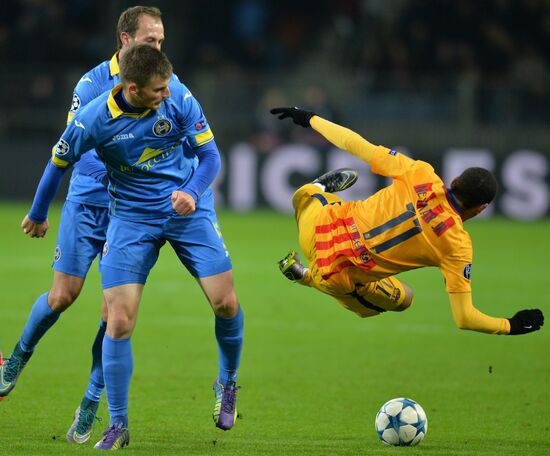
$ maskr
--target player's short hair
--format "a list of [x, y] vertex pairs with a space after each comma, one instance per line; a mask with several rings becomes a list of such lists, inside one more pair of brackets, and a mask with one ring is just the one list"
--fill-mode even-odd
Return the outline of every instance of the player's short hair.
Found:
[[453, 182], [452, 189], [453, 193], [462, 204], [464, 209], [468, 209], [477, 206], [490, 203], [496, 195], [498, 186], [496, 179], [492, 173], [484, 168], [476, 167], [472, 167], [467, 169]]
[[117, 49], [122, 49], [122, 42], [119, 35], [123, 32], [127, 33], [134, 38], [137, 32], [139, 25], [139, 18], [143, 15], [148, 15], [162, 20], [162, 13], [160, 9], [156, 7], [146, 6], [133, 6], [122, 12], [118, 20], [116, 34], [117, 32]]
[[119, 63], [121, 81], [125, 84], [132, 82], [136, 83], [140, 87], [145, 86], [153, 77], [158, 76], [167, 79], [171, 77], [173, 69], [172, 65], [167, 56], [161, 51], [146, 44], [133, 44], [124, 54]]

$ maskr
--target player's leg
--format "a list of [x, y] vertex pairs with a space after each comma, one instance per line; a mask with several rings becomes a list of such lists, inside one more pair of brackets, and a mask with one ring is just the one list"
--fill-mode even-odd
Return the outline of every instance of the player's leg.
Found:
[[[108, 224], [108, 207], [80, 204], [67, 201], [64, 206], [61, 220], [54, 264], [54, 284], [50, 293], [51, 307], [57, 311], [62, 311], [69, 307], [77, 298], [81, 290], [84, 280], [93, 260], [101, 253], [106, 237], [106, 232]], [[75, 413], [75, 417], [66, 435], [67, 441], [77, 443], [84, 443], [90, 438], [100, 400], [104, 387], [101, 363], [101, 348], [106, 326], [106, 312], [102, 310], [102, 317], [92, 345], [92, 365], [89, 382], [84, 395]], [[75, 277], [83, 277], [79, 287], [74, 279], [70, 279], [71, 275]]]
[[110, 420], [101, 440], [94, 447], [107, 450], [117, 449], [129, 444], [128, 415], [128, 393], [133, 370], [133, 360], [131, 338], [134, 329], [143, 288], [150, 270], [156, 261], [160, 247], [164, 243], [158, 239], [163, 229], [158, 226], [111, 218], [107, 234], [107, 240], [101, 260], [102, 283], [108, 311], [108, 322], [102, 346], [102, 363]]
[[205, 294], [215, 314], [215, 333], [219, 355], [219, 373], [214, 385], [216, 399], [213, 417], [217, 426], [225, 431], [234, 425], [236, 414], [236, 381], [243, 341], [244, 317], [234, 289], [230, 258], [224, 243], [215, 212], [212, 192], [210, 190], [201, 196], [195, 213], [189, 216], [174, 218], [168, 232], [168, 239], [182, 262], [198, 282]]
[[404, 311], [412, 305], [414, 296], [412, 288], [408, 285], [392, 276], [374, 282], [360, 283], [356, 283], [356, 290], [344, 296], [335, 297], [342, 306], [363, 318], [373, 316], [389, 311]]
[[16, 344], [12, 353], [0, 367], [0, 398], [5, 397], [14, 387], [21, 372], [33, 353], [36, 346], [45, 333], [58, 321], [60, 314], [70, 306], [77, 298], [82, 288], [88, 270], [93, 260], [101, 247], [95, 241], [95, 233], [87, 229], [95, 219], [96, 214], [89, 210], [83, 210], [85, 206], [67, 201], [63, 207], [54, 259], [54, 277], [51, 290], [41, 295], [34, 303], [20, 339]]
[[81, 444], [87, 442], [91, 436], [92, 431], [100, 401], [105, 386], [104, 382], [102, 362], [102, 346], [107, 324], [107, 304], [103, 296], [102, 305], [102, 317], [100, 321], [99, 327], [92, 345], [92, 364], [88, 384], [84, 395], [79, 405], [76, 410], [72, 424], [66, 434], [67, 441]]
[[[318, 215], [323, 206], [330, 204], [338, 204], [343, 201], [340, 197], [329, 192], [324, 191], [320, 185], [310, 183], [299, 188], [294, 194], [292, 199], [298, 229], [300, 249], [304, 252], [312, 270], [316, 269], [315, 246], [315, 228]], [[295, 251], [291, 251], [287, 256], [278, 262], [280, 270], [287, 278], [303, 285], [315, 287], [312, 277], [312, 271], [301, 263], [300, 259]]]
[[215, 335], [218, 346], [219, 364], [219, 374], [214, 383], [215, 405], [213, 417], [217, 427], [223, 430], [228, 430], [232, 428], [237, 416], [236, 398], [237, 388], [236, 383], [244, 336], [244, 317], [233, 286], [232, 270], [227, 272], [197, 279], [209, 302], [215, 314]]

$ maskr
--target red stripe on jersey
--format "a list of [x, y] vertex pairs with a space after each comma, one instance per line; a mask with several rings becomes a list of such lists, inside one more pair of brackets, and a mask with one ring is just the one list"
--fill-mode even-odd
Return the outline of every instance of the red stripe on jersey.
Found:
[[433, 220], [436, 216], [440, 215], [444, 211], [441, 205], [439, 205], [429, 210], [422, 213], [421, 214], [422, 217], [425, 222], [428, 223]]
[[370, 258], [367, 263], [363, 264], [355, 264], [348, 260], [346, 260], [339, 264], [334, 270], [327, 274], [322, 275], [323, 280], [328, 280], [331, 276], [340, 272], [346, 268], [355, 266], [364, 269], [369, 270], [375, 267], [376, 263]]
[[338, 258], [343, 256], [350, 257], [354, 257], [355, 255], [354, 251], [351, 249], [343, 249], [341, 250], [335, 251], [333, 254], [328, 257], [324, 258], [318, 258], [317, 260], [317, 264], [319, 267], [323, 267], [327, 266], [331, 264]]
[[332, 248], [335, 244], [353, 240], [361, 237], [360, 236], [359, 232], [354, 232], [350, 234], [346, 233], [334, 236], [331, 240], [327, 241], [316, 241], [316, 250], [326, 250]]
[[435, 233], [438, 237], [445, 233], [448, 229], [454, 225], [455, 225], [455, 221], [454, 218], [450, 217], [444, 221], [433, 227], [433, 229]]
[[426, 198], [417, 200], [416, 204], [416, 208], [419, 209], [424, 208], [428, 203], [428, 202], [436, 197], [436, 192], [432, 193]]
[[318, 233], [327, 233], [339, 227], [354, 225], [354, 221], [352, 217], [345, 219], [337, 219], [335, 222], [324, 225], [320, 225], [316, 226], [315, 232]]

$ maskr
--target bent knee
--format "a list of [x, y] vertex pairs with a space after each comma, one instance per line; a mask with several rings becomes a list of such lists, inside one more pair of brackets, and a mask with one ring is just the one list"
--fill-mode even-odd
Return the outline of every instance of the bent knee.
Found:
[[231, 318], [237, 313], [239, 304], [238, 303], [235, 293], [230, 293], [230, 294], [219, 299], [211, 303], [215, 314], [217, 316], [225, 318]]
[[60, 288], [54, 288], [49, 292], [48, 299], [48, 304], [53, 311], [58, 312], [62, 312], [72, 305], [77, 298], [80, 292], [80, 289]]
[[405, 296], [402, 303], [394, 309], [393, 310], [397, 312], [401, 312], [407, 309], [412, 306], [414, 298], [414, 293], [412, 289], [407, 285], [403, 283], [404, 290], [405, 292]]

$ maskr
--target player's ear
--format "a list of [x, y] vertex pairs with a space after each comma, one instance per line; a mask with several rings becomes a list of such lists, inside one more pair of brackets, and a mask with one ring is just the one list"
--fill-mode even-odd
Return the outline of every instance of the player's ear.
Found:
[[127, 46], [131, 44], [132, 42], [132, 36], [126, 32], [121, 32], [120, 35], [120, 40], [123, 45], [123, 46]]
[[138, 87], [136, 83], [132, 82], [131, 82], [129, 83], [128, 84], [127, 89], [129, 93], [131, 96], [135, 96], [136, 95], [138, 91]]

